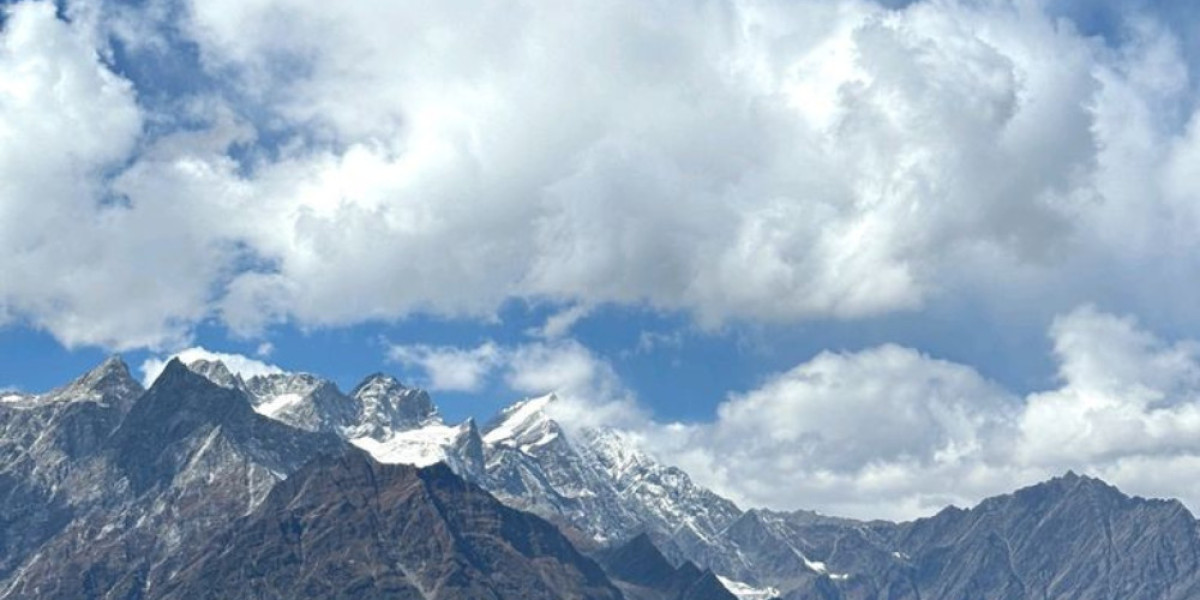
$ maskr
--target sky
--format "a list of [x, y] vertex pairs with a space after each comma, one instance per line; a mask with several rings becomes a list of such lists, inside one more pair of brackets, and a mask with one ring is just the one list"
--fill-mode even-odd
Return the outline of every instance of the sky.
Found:
[[0, 4], [0, 389], [44, 392], [117, 352], [147, 381], [169, 355], [220, 355], [246, 373], [276, 368], [322, 374], [346, 389], [381, 370], [430, 390], [447, 419], [486, 418], [518, 398], [555, 391], [567, 399], [563, 420], [624, 428], [651, 453], [741, 504], [861, 517], [912, 518], [1073, 470], [1105, 478], [1134, 494], [1178, 498], [1200, 511], [1200, 124], [1197, 101], [1200, 11], [1192, 2], [1048, 0], [645, 0], [354, 2], [303, 0], [22, 0]]

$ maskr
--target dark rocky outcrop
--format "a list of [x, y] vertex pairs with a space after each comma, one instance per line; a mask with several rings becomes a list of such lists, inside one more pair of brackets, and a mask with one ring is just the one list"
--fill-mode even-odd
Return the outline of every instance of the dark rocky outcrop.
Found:
[[636, 536], [624, 544], [598, 552], [597, 557], [609, 575], [621, 585], [627, 596], [634, 600], [736, 600], [735, 596], [727, 590], [710, 570], [702, 570], [689, 560], [677, 567], [671, 564], [655, 546], [649, 536], [643, 533]]
[[380, 465], [357, 451], [342, 456], [319, 459], [276, 487], [260, 507], [221, 536], [215, 537], [160, 595], [165, 598], [367, 598], [510, 599], [615, 599], [621, 597], [596, 564], [577, 552], [555, 528], [539, 518], [505, 507], [480, 488], [467, 484], [442, 464], [423, 469], [400, 465]]

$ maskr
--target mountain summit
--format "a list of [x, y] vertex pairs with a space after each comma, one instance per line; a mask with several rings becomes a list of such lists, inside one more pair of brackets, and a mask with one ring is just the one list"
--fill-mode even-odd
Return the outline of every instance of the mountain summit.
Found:
[[564, 427], [555, 420], [554, 395], [523, 400], [502, 411], [481, 430], [473, 421], [447, 425], [427, 394], [380, 373], [367, 378], [349, 394], [313, 374], [275, 373], [242, 379], [217, 362], [186, 365], [172, 359], [148, 391], [131, 379], [127, 366], [114, 356], [68, 384], [41, 395], [8, 394], [0, 406], [0, 598], [288, 598], [338, 595], [399, 598], [624, 598], [635, 600], [770, 599], [867, 600], [1075, 598], [1182, 600], [1200, 597], [1200, 527], [1182, 503], [1130, 497], [1102, 481], [1072, 472], [965, 509], [953, 508], [911, 523], [870, 522], [739, 507], [638, 449], [635, 437], [616, 429]]
[[358, 426], [357, 435], [381, 439], [390, 431], [409, 429], [433, 423], [440, 423], [440, 417], [428, 394], [423, 390], [405, 387], [396, 378], [380, 373], [367, 376], [350, 394], [362, 407], [362, 418]]

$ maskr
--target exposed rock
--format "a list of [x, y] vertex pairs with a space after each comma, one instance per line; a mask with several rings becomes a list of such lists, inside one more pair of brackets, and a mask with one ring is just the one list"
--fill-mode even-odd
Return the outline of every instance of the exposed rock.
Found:
[[615, 599], [621, 597], [596, 565], [576, 551], [551, 524], [502, 505], [484, 491], [461, 480], [443, 465], [422, 469], [399, 465], [381, 465], [355, 452], [314, 462], [275, 488], [265, 503], [222, 535], [214, 538], [162, 593], [162, 598], [400, 598], [549, 600], [556, 599]]

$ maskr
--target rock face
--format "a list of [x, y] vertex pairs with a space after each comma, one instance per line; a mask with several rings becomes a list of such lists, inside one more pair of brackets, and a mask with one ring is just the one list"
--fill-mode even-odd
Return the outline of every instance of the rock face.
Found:
[[969, 511], [949, 509], [934, 517], [897, 527], [894, 538], [897, 546], [908, 549], [914, 582], [924, 597], [1057, 598], [1165, 599], [1200, 598], [1200, 540], [1195, 519], [1179, 502], [1131, 498], [1099, 480], [1071, 474], [1000, 497], [989, 499]]
[[799, 577], [786, 582], [787, 598], [870, 599], [967, 598], [998, 599], [1050, 598], [1127, 599], [1179, 599], [1200, 597], [1200, 534], [1194, 517], [1178, 502], [1128, 497], [1102, 481], [1070, 474], [986, 501], [969, 510], [949, 508], [932, 517], [908, 523], [863, 523], [772, 513], [757, 515], [771, 532], [756, 547], [802, 547], [820, 562], [824, 573], [817, 577]]
[[62, 532], [83, 507], [95, 503], [104, 492], [105, 470], [97, 458], [108, 438], [123, 420], [125, 413], [142, 390], [121, 360], [114, 357], [67, 385], [43, 395], [11, 396], [0, 404], [0, 582], [4, 581], [45, 542]]
[[245, 382], [245, 388], [250, 396], [256, 411], [263, 415], [303, 430], [335, 433], [358, 424], [362, 417], [362, 410], [354, 401], [341, 393], [333, 383], [308, 374], [289, 374], [258, 375]]
[[[141, 391], [121, 363], [106, 364], [67, 387], [43, 396], [7, 399], [3, 406], [4, 489], [0, 598], [296, 598], [300, 597], [435, 598], [570, 598], [608, 600], [622, 597], [597, 565], [579, 553], [549, 522], [505, 506], [443, 465], [421, 470], [406, 466], [381, 465], [332, 432], [307, 431], [258, 414], [248, 384], [214, 363], [196, 370], [172, 360], [150, 390]], [[455, 451], [483, 462], [478, 432], [470, 422], [462, 429], [475, 435], [455, 441]]]
[[362, 418], [356, 425], [357, 430], [349, 434], [350, 437], [371, 437], [379, 439], [391, 432], [418, 428], [424, 425], [441, 421], [429, 395], [423, 390], [405, 387], [393, 377], [378, 373], [368, 377], [355, 388], [351, 395], [362, 408]]
[[211, 533], [260, 503], [276, 482], [319, 454], [343, 451], [345, 444], [337, 436], [304, 432], [256, 414], [241, 391], [215, 384], [173, 360], [149, 390], [139, 396], [109, 435], [96, 445], [87, 460], [63, 462], [64, 471], [83, 474], [71, 484], [75, 495], [65, 500], [62, 527], [35, 549], [35, 553], [1, 589], [0, 596], [19, 598], [79, 598], [142, 597], [167, 580], [182, 558], [181, 550], [205, 541]]
[[1200, 598], [1197, 586], [1200, 553], [1195, 519], [1178, 503], [1129, 498], [1101, 482], [1072, 475], [987, 501], [971, 511], [950, 509], [930, 519], [904, 524], [836, 519], [805, 512], [744, 511], [693, 482], [682, 472], [654, 461], [617, 430], [567, 431], [553, 420], [553, 397], [528, 400], [505, 410], [483, 430], [488, 473], [480, 482], [507, 503], [540, 514], [602, 546], [618, 546], [642, 532], [674, 566], [688, 561], [735, 582], [745, 582], [745, 598], [770, 596], [774, 591], [787, 598], [865, 599], [948, 598]]
[[[983, 502], [970, 510], [952, 508], [913, 523], [866, 522], [738, 507], [637, 449], [636, 438], [616, 430], [565, 428], [554, 419], [556, 400], [552, 395], [516, 403], [486, 425], [444, 423], [427, 395], [384, 375], [372, 375], [348, 395], [313, 375], [280, 373], [244, 379], [217, 362], [169, 363], [150, 390], [143, 390], [115, 357], [63, 387], [41, 395], [0, 394], [0, 598], [282, 598], [305, 597], [474, 598], [624, 598], [635, 600], [769, 599], [888, 600], [959, 598], [1200, 599], [1200, 526], [1179, 502], [1131, 498], [1098, 480], [1071, 474]], [[608, 576], [575, 548], [584, 548], [602, 562]]]
[[645, 531], [672, 560], [693, 559], [718, 569], [734, 553], [720, 550], [720, 533], [742, 514], [735, 504], [693, 483], [683, 471], [660, 464], [636, 449], [636, 445], [616, 430], [600, 429], [569, 433], [550, 417], [556, 398], [549, 396], [526, 401], [507, 409], [484, 428], [487, 459], [487, 478], [482, 484], [507, 502], [568, 524], [603, 544], [619, 543]]
[[[352, 396], [365, 399], [360, 410], [377, 417], [361, 417], [357, 428], [343, 428], [340, 434], [384, 461], [423, 465], [442, 460], [510, 505], [546, 517], [589, 547], [617, 547], [643, 533], [672, 566], [689, 562], [757, 591], [745, 597], [763, 597], [766, 589], [793, 598], [900, 598], [968, 596], [986, 598], [1022, 597], [1043, 588], [1054, 597], [1065, 582], [1080, 579], [1065, 562], [1076, 550], [1036, 567], [1043, 576], [1021, 575], [1020, 566], [1005, 566], [995, 548], [964, 533], [963, 548], [945, 550], [949, 541], [932, 533], [951, 526], [956, 510], [916, 524], [865, 523], [800, 512], [747, 511], [693, 483], [683, 471], [655, 462], [620, 431], [599, 429], [567, 431], [553, 419], [554, 396], [530, 399], [509, 407], [476, 433], [472, 424], [445, 426], [425, 394], [405, 388], [387, 376], [375, 375], [366, 380]], [[1188, 559], [1192, 555], [1192, 517], [1184, 512], [1171, 527], [1151, 527], [1150, 532], [1183, 531], [1178, 539], [1143, 542], [1170, 546], [1170, 560], [1159, 555], [1153, 564], [1177, 565], [1153, 576], [1159, 580], [1186, 579]], [[1148, 597], [1170, 597], [1176, 588], [1190, 590], [1190, 584], [1175, 582], [1162, 589], [1146, 582]], [[1016, 569], [1017, 575], [990, 583], [997, 574]], [[964, 556], [979, 556], [979, 566], [961, 562]], [[1133, 573], [1150, 573], [1149, 567], [1130, 564]], [[1060, 547], [1062, 542], [1056, 539], [1036, 546]], [[1116, 586], [1137, 596], [1140, 587]], [[1079, 530], [1073, 533], [1095, 537], [1098, 533]], [[1108, 597], [1093, 591], [1079, 597]], [[1067, 495], [1075, 502], [1083, 488]], [[1016, 511], [1023, 505], [1016, 503], [1005, 510]], [[1005, 538], [997, 532], [985, 541]], [[938, 560], [960, 561], [948, 566]], [[981, 531], [974, 524], [965, 531]]]
[[711, 570], [701, 570], [688, 560], [678, 567], [673, 565], [661, 554], [647, 535], [640, 534], [625, 544], [599, 552], [598, 557], [611, 577], [619, 583], [627, 596], [633, 600], [659, 598], [674, 600], [737, 600], [736, 596], [726, 589]]
[[410, 466], [382, 465], [355, 451], [344, 455], [315, 462], [276, 487], [262, 505], [222, 535], [214, 538], [162, 593], [163, 598], [428, 598], [451, 599], [615, 599], [621, 597], [596, 564], [577, 552], [557, 530], [545, 521], [502, 505], [486, 492], [461, 480], [442, 465], [419, 470]]

